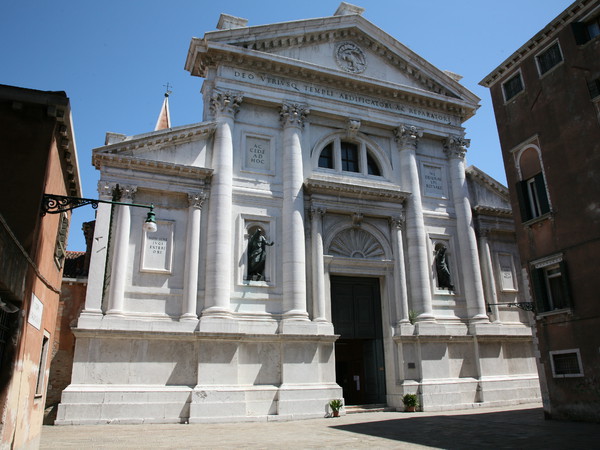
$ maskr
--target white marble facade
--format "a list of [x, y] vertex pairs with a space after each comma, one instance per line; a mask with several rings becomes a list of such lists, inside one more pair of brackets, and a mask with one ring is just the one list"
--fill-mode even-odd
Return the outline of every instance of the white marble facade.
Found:
[[[456, 81], [454, 74], [442, 72], [363, 18], [361, 9], [343, 3], [333, 17], [248, 27], [243, 19], [222, 15], [217, 30], [191, 42], [185, 69], [203, 79], [204, 122], [133, 136], [108, 133], [106, 145], [94, 151], [94, 164], [100, 171], [99, 198], [154, 204], [159, 230], [152, 235], [141, 231], [146, 211], [135, 207], [99, 205], [86, 302], [75, 331], [77, 338], [72, 383], [63, 393], [57, 424], [270, 420], [326, 416], [329, 400], [344, 396], [347, 404], [373, 402], [401, 408], [403, 394], [416, 392], [425, 411], [521, 403], [540, 398], [528, 312], [496, 304], [526, 301], [506, 188], [475, 168], [464, 168], [468, 143], [462, 123], [476, 112], [479, 99]], [[262, 276], [248, 277], [248, 240], [258, 227], [270, 243]], [[449, 279], [436, 268], [436, 254], [443, 246]]]

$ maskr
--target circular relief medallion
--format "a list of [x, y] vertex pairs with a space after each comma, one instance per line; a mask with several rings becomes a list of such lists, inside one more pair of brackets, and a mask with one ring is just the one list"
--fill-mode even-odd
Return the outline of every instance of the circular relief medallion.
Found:
[[367, 66], [365, 54], [358, 46], [351, 42], [342, 42], [336, 47], [335, 54], [336, 62], [340, 68], [347, 72], [358, 74], [364, 72]]

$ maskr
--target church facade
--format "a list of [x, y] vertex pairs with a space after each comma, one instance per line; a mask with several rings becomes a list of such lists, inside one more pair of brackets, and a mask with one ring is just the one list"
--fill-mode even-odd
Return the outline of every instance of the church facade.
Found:
[[100, 172], [99, 194], [102, 199], [155, 205], [158, 232], [142, 231], [146, 211], [125, 205], [101, 204], [98, 208], [85, 308], [77, 322], [75, 359], [71, 384], [63, 393], [56, 423], [149, 422], [190, 422], [324, 417], [331, 399], [344, 398], [346, 405], [383, 404], [402, 409], [402, 395], [417, 392], [423, 410], [454, 409], [538, 401], [539, 391], [528, 312], [507, 306], [525, 301], [507, 189], [475, 167], [464, 167], [468, 143], [462, 123], [474, 114], [480, 99], [458, 83], [458, 76], [440, 71], [361, 16], [362, 9], [343, 3], [332, 17], [248, 27], [245, 20], [222, 14], [217, 29], [191, 41], [185, 69], [203, 79], [204, 122], [132, 136], [108, 133], [106, 145], [94, 151], [94, 163]]

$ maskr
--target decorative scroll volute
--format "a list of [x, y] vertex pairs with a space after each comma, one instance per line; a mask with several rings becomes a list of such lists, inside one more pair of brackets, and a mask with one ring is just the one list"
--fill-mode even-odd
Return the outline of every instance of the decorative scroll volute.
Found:
[[456, 157], [461, 159], [465, 157], [467, 150], [470, 144], [470, 140], [460, 136], [455, 135], [451, 135], [443, 141], [444, 146], [444, 150], [449, 157]]
[[399, 145], [401, 150], [405, 148], [412, 148], [416, 150], [418, 143], [419, 139], [423, 136], [423, 132], [421, 128], [415, 126], [402, 124], [394, 130], [395, 138]]
[[302, 128], [307, 115], [310, 113], [310, 109], [306, 105], [295, 103], [286, 102], [282, 104], [280, 112], [280, 118], [284, 127], [291, 126]]
[[222, 91], [215, 89], [212, 93], [210, 100], [210, 110], [214, 117], [218, 117], [219, 115], [223, 115], [233, 117], [237, 112], [243, 99], [243, 95], [239, 92], [231, 91]]

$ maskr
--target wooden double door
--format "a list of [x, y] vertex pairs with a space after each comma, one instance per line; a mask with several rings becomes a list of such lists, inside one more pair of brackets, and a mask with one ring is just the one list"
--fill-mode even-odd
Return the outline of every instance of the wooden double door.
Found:
[[335, 333], [341, 335], [335, 345], [336, 371], [336, 381], [342, 388], [346, 405], [356, 405], [386, 403], [385, 381], [380, 292], [378, 278], [331, 276], [332, 317]]

